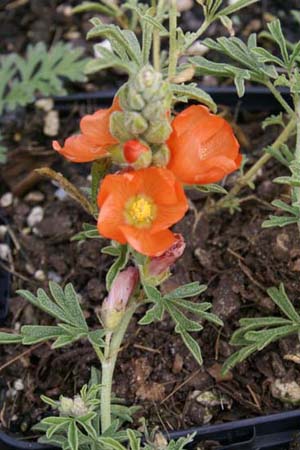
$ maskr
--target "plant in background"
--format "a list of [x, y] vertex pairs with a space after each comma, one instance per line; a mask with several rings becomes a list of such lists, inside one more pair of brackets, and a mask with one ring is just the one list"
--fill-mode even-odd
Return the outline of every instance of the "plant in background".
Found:
[[[88, 59], [83, 57], [83, 48], [73, 48], [68, 44], [59, 42], [47, 50], [45, 44], [41, 42], [33, 46], [28, 46], [25, 57], [12, 53], [8, 55], [3, 55], [0, 59], [0, 117], [4, 112], [16, 110], [19, 107], [23, 107], [33, 102], [37, 95], [46, 96], [63, 95], [67, 93], [64, 87], [63, 79], [75, 82], [82, 82], [86, 80], [84, 72]], [[6, 156], [6, 148], [0, 145], [0, 163], [5, 162]]]
[[[268, 24], [268, 32], [261, 33], [261, 38], [267, 39], [275, 43], [281, 55], [276, 56], [257, 44], [257, 38], [255, 34], [250, 35], [247, 44], [235, 37], [220, 37], [216, 41], [206, 38], [203, 42], [207, 47], [224, 55], [232, 61], [225, 64], [216, 63], [200, 56], [191, 58], [190, 62], [194, 64], [197, 75], [210, 74], [220, 77], [233, 77], [238, 95], [243, 97], [245, 90], [245, 81], [250, 80], [268, 87], [282, 107], [283, 111], [279, 116], [271, 116], [264, 121], [263, 128], [272, 125], [278, 125], [283, 129], [273, 144], [264, 149], [265, 153], [260, 158], [246, 173], [242, 174], [231, 191], [215, 204], [210, 210], [214, 211], [220, 208], [234, 209], [241, 202], [236, 196], [244, 186], [254, 187], [253, 181], [259, 169], [261, 169], [271, 157], [275, 158], [290, 171], [290, 175], [277, 178], [273, 182], [290, 185], [291, 191], [291, 198], [289, 203], [279, 200], [272, 201], [272, 205], [280, 210], [284, 215], [273, 215], [263, 223], [263, 227], [283, 226], [296, 223], [300, 231], [300, 114], [299, 98], [300, 86], [300, 42], [292, 43], [287, 41], [282, 31], [280, 21], [276, 19]], [[284, 99], [279, 89], [281, 87], [288, 88], [293, 103], [293, 107]], [[287, 147], [287, 141], [296, 133], [297, 134], [295, 149]]]
[[[44, 419], [35, 427], [44, 433], [41, 441], [59, 446], [64, 449], [139, 449], [181, 449], [191, 441], [192, 437], [169, 443], [160, 435], [153, 438], [146, 434], [146, 442], [142, 443], [137, 432], [124, 428], [124, 424], [131, 421], [135, 409], [125, 407], [112, 393], [113, 376], [116, 363], [128, 325], [138, 309], [145, 313], [138, 323], [144, 325], [163, 320], [166, 313], [173, 319], [175, 329], [198, 363], [202, 363], [201, 349], [194, 334], [201, 331], [206, 321], [222, 327], [222, 321], [210, 312], [211, 304], [199, 301], [199, 295], [205, 291], [205, 286], [192, 282], [162, 294], [159, 285], [171, 275], [170, 268], [182, 254], [185, 246], [184, 237], [171, 231], [171, 227], [182, 219], [189, 208], [184, 187], [220, 191], [219, 186], [214, 184], [239, 167], [241, 160], [239, 145], [229, 124], [215, 113], [217, 108], [211, 97], [189, 81], [193, 75], [193, 63], [187, 65], [179, 59], [213, 21], [220, 20], [230, 29], [229, 15], [245, 6], [252, 4], [255, 0], [240, 0], [230, 7], [222, 8], [220, 0], [199, 1], [206, 15], [203, 24], [197, 33], [184, 33], [177, 26], [177, 2], [160, 0], [150, 7], [130, 0], [123, 6], [136, 13], [142, 32], [141, 44], [132, 30], [112, 24], [103, 24], [99, 18], [92, 19], [93, 28], [88, 34], [89, 38], [107, 38], [112, 48], [101, 48], [101, 56], [87, 64], [88, 73], [112, 67], [123, 68], [128, 74], [128, 80], [118, 91], [111, 107], [83, 117], [80, 124], [81, 133], [68, 138], [63, 145], [55, 140], [52, 147], [68, 159], [77, 163], [92, 162], [90, 196], [85, 196], [63, 176], [47, 168], [39, 171], [59, 182], [92, 217], [94, 224], [86, 224], [74, 240], [104, 237], [111, 239], [111, 244], [101, 249], [102, 253], [112, 256], [114, 261], [106, 276], [107, 298], [103, 300], [99, 325], [92, 329], [86, 322], [78, 296], [72, 284], [67, 284], [64, 288], [53, 282], [49, 282], [49, 292], [39, 288], [35, 296], [29, 291], [19, 291], [20, 295], [56, 320], [56, 324], [22, 326], [19, 334], [0, 332], [0, 342], [29, 345], [53, 339], [52, 348], [59, 348], [81, 339], [87, 340], [95, 351], [101, 366], [101, 374], [92, 369], [90, 384], [72, 399], [61, 396], [58, 400], [42, 397], [55, 411], [54, 415]], [[190, 99], [202, 103], [185, 109], [175, 117], [174, 106]], [[169, 55], [160, 52], [162, 39], [169, 39]], [[167, 17], [170, 23], [167, 29], [163, 23]], [[103, 1], [101, 6], [109, 7], [109, 3]]]

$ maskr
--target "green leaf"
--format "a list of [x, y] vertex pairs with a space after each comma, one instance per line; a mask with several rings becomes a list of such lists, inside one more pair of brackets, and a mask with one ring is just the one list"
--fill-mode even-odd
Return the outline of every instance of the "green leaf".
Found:
[[105, 449], [120, 450], [126, 450], [126, 447], [125, 447], [120, 443], [116, 440], [110, 437], [105, 437], [101, 436], [98, 440], [100, 444], [102, 444], [103, 445]]
[[92, 181], [91, 191], [92, 203], [95, 207], [95, 211], [98, 212], [97, 201], [98, 190], [99, 188], [101, 179], [104, 177], [108, 170], [111, 164], [110, 158], [102, 158], [93, 162], [92, 165], [91, 171]]
[[98, 3], [88, 1], [84, 1], [83, 3], [77, 6], [72, 9], [73, 14], [93, 11], [110, 16], [114, 17], [117, 15], [115, 10], [106, 5], [102, 5]]
[[56, 409], [58, 407], [59, 403], [59, 402], [52, 399], [44, 395], [40, 395], [42, 396], [40, 397], [43, 402], [49, 405], [53, 408]]
[[207, 106], [215, 113], [217, 110], [217, 106], [209, 94], [208, 94], [204, 91], [202, 89], [198, 88], [196, 84], [193, 83], [188, 85], [180, 84], [182, 85], [175, 84], [171, 84], [171, 89], [173, 93], [173, 95], [177, 95], [181, 97], [186, 96], [187, 98], [195, 100]]
[[52, 339], [56, 339], [60, 336], [65, 334], [63, 330], [60, 327], [56, 326], [29, 325], [25, 325], [21, 327], [22, 341], [23, 345], [30, 345]]
[[155, 303], [153, 307], [147, 310], [147, 311], [142, 319], [140, 319], [138, 323], [141, 325], [146, 325], [150, 324], [155, 321], [155, 320], [160, 321], [163, 319], [164, 309], [163, 305], [160, 303]]
[[98, 230], [96, 226], [86, 223], [85, 222], [82, 226], [83, 230], [75, 235], [71, 238], [71, 241], [82, 241], [88, 239], [103, 239], [100, 235]]
[[208, 193], [226, 194], [228, 193], [226, 189], [220, 185], [218, 184], [209, 184], [205, 185], [192, 185], [193, 188], [201, 192]]
[[88, 331], [88, 327], [85, 320], [79, 301], [79, 298], [72, 284], [68, 283], [64, 290], [65, 302], [65, 306], [64, 310], [69, 314], [73, 321], [73, 324], [86, 331]]
[[0, 332], [0, 343], [3, 344], [14, 344], [21, 343], [22, 341], [22, 336], [20, 335], [14, 334], [12, 333]]
[[118, 274], [126, 265], [128, 261], [129, 255], [129, 247], [126, 245], [119, 245], [119, 255], [108, 271], [106, 277], [106, 286], [108, 293], [110, 289], [113, 282], [115, 278]]
[[281, 24], [279, 19], [277, 19], [268, 24], [268, 26], [269, 30], [272, 36], [278, 45], [280, 49], [284, 62], [287, 66], [289, 63], [289, 59], [286, 41], [282, 31]]
[[158, 289], [152, 286], [143, 284], [144, 291], [147, 296], [148, 299], [153, 301], [154, 302], [161, 302], [162, 298], [160, 293]]
[[207, 288], [205, 285], [200, 285], [199, 282], [193, 282], [182, 286], [168, 293], [166, 297], [171, 298], [177, 299], [181, 298], [192, 297], [198, 295], [199, 295], [204, 292]]
[[298, 333], [300, 329], [300, 325], [288, 325], [286, 326], [280, 327], [268, 330], [252, 331], [247, 332], [245, 336], [248, 341], [252, 341], [256, 342], [257, 350], [260, 351], [262, 350], [271, 343], [278, 340], [283, 338], [292, 334]]
[[70, 446], [71, 450], [78, 450], [79, 444], [78, 431], [75, 420], [71, 420], [73, 421], [70, 421], [68, 429], [68, 443]]
[[194, 332], [203, 330], [203, 326], [197, 322], [194, 321], [187, 318], [175, 305], [170, 302], [166, 302], [166, 308], [168, 312], [176, 324], [176, 326], [175, 330], [179, 329], [179, 330], [183, 329], [187, 331]]
[[278, 125], [283, 127], [284, 129], [285, 125], [283, 118], [283, 113], [281, 112], [280, 114], [276, 115], [272, 115], [268, 117], [262, 122], [262, 127], [264, 131], [268, 126], [273, 125]]
[[262, 228], [266, 228], [279, 227], [281, 228], [291, 224], [297, 223], [298, 219], [296, 217], [286, 216], [278, 216], [270, 215], [269, 218], [262, 223]]
[[225, 362], [222, 368], [222, 374], [226, 374], [232, 368], [246, 359], [253, 353], [257, 350], [257, 348], [256, 344], [254, 344], [243, 348], [236, 352], [231, 355]]
[[221, 16], [227, 16], [232, 14], [250, 5], [258, 2], [260, 0], [239, 0], [219, 11], [216, 17], [217, 18], [219, 18]]
[[202, 365], [203, 361], [200, 348], [196, 340], [184, 329], [178, 327], [176, 331], [180, 334], [186, 346], [192, 354], [200, 366]]
[[141, 440], [139, 437], [138, 439], [134, 431], [130, 429], [128, 429], [126, 430], [130, 447], [131, 450], [140, 450]]
[[285, 63], [279, 58], [274, 55], [265, 49], [261, 47], [257, 47], [252, 49], [252, 52], [258, 57], [258, 61], [262, 62], [263, 63], [273, 63], [281, 67], [285, 67]]
[[281, 283], [278, 288], [274, 287], [268, 289], [267, 292], [274, 302], [287, 317], [292, 321], [296, 323], [300, 324], [300, 317], [296, 310], [295, 309], [292, 303], [289, 299], [287, 295], [283, 284]]
[[297, 217], [299, 216], [299, 206], [298, 208], [294, 206], [289, 205], [281, 200], [274, 200], [271, 204], [276, 207]]

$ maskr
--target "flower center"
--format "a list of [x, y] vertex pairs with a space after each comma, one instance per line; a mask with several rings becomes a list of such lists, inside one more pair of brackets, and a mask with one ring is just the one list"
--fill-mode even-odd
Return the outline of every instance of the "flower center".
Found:
[[151, 226], [152, 223], [155, 216], [155, 212], [156, 208], [152, 200], [148, 197], [142, 195], [138, 195], [130, 199], [129, 200], [126, 205], [125, 212], [126, 221], [131, 225], [141, 228], [145, 228]]

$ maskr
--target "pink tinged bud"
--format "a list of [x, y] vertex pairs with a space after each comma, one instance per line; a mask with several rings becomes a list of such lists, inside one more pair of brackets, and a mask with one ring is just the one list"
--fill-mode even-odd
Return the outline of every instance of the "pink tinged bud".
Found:
[[137, 140], [130, 140], [125, 143], [123, 148], [124, 150], [124, 156], [127, 163], [131, 164], [136, 162], [144, 152], [149, 152], [149, 148]]
[[104, 301], [102, 307], [102, 319], [106, 328], [112, 330], [116, 328], [120, 322], [123, 316], [126, 309], [127, 304], [135, 289], [137, 285], [139, 278], [139, 272], [137, 268], [133, 267], [130, 267], [125, 270], [119, 273], [113, 282], [108, 296]]
[[185, 244], [183, 236], [180, 234], [175, 234], [176, 241], [165, 253], [160, 256], [151, 258], [147, 270], [147, 272], [150, 277], [160, 277], [165, 275], [170, 268], [182, 255], [185, 249], [186, 244]]

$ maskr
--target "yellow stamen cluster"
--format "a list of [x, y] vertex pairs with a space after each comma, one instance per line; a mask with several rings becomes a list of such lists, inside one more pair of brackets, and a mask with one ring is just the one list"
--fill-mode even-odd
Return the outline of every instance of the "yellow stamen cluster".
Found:
[[125, 215], [126, 219], [129, 224], [140, 228], [149, 227], [154, 219], [155, 213], [155, 205], [151, 199], [144, 196], [139, 195], [132, 198], [128, 201], [126, 207], [125, 211]]

